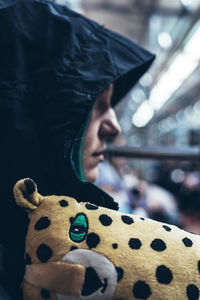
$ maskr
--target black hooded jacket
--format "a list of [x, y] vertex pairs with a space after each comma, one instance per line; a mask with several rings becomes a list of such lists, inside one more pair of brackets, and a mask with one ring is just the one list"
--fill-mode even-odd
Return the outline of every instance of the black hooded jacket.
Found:
[[3, 286], [17, 300], [19, 296], [18, 289], [23, 276], [23, 265], [24, 241], [28, 222], [26, 216], [16, 205], [13, 198], [12, 189], [17, 180], [27, 177], [33, 178], [37, 183], [42, 194], [64, 194], [73, 196], [79, 201], [88, 201], [117, 210], [117, 203], [108, 195], [91, 183], [81, 181], [77, 176], [71, 156], [72, 147], [81, 127], [85, 124], [97, 96], [107, 88], [110, 83], [114, 83], [114, 93], [112, 99], [113, 106], [128, 92], [153, 62], [154, 56], [131, 41], [64, 7], [42, 0], [1, 0], [0, 7], [0, 162], [0, 294]]

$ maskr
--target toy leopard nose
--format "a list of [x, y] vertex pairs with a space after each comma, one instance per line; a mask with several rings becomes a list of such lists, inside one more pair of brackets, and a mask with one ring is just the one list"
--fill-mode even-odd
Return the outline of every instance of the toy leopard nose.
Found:
[[104, 278], [103, 283], [100, 279], [94, 268], [90, 267], [87, 267], [86, 270], [85, 275], [85, 279], [83, 287], [81, 294], [83, 296], [88, 296], [92, 294], [96, 291], [100, 289], [102, 294], [106, 291], [107, 285], [107, 278]]
[[[117, 284], [118, 276], [116, 268], [110, 260], [101, 254], [90, 250], [84, 249], [76, 249], [71, 251], [65, 255], [61, 260], [69, 263], [80, 264], [85, 266], [85, 276], [80, 297], [72, 298], [75, 300], [87, 299], [90, 300], [111, 300], [116, 288]], [[61, 295], [56, 294], [59, 300], [69, 300], [73, 299], [69, 297], [63, 299]]]

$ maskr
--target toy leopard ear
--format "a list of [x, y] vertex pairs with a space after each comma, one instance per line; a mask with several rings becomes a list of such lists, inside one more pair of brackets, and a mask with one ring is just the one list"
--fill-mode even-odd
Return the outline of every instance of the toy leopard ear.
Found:
[[33, 211], [44, 201], [44, 197], [38, 193], [37, 186], [35, 182], [31, 179], [29, 178], [25, 178], [27, 179], [22, 179], [18, 181], [15, 185], [13, 189], [15, 199], [17, 204], [22, 207], [28, 210], [29, 211]]

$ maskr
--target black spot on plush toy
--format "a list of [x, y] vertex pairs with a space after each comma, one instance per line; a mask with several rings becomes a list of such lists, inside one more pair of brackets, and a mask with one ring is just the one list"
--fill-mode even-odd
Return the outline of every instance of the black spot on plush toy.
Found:
[[75, 199], [65, 196], [42, 196], [38, 193], [36, 184], [30, 179], [22, 179], [14, 186], [15, 201], [28, 212], [30, 220], [26, 241], [26, 270], [24, 278], [24, 300], [39, 300], [43, 299], [58, 300], [106, 300], [110, 299], [121, 300], [141, 299], [168, 300], [199, 300], [200, 278], [200, 237], [181, 230], [174, 226], [165, 224], [131, 215], [127, 215], [88, 203], [78, 203]]

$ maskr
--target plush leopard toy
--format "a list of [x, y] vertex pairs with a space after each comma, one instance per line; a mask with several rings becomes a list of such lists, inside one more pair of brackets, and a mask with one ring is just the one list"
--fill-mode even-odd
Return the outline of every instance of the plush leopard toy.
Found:
[[111, 299], [120, 300], [142, 299], [157, 300], [199, 300], [200, 278], [200, 237], [181, 230], [176, 227], [136, 216], [124, 214], [88, 203], [78, 203], [75, 199], [65, 196], [42, 196], [38, 193], [36, 184], [30, 179], [22, 179], [14, 186], [15, 201], [28, 212], [30, 220], [26, 242], [26, 269], [24, 279], [24, 300], [41, 300], [45, 299], [54, 300], [107, 300]]

